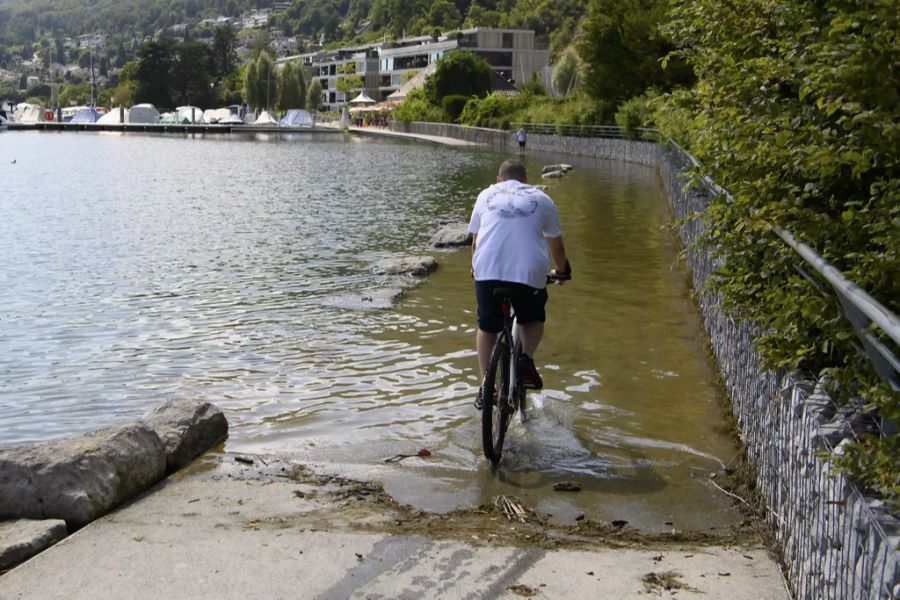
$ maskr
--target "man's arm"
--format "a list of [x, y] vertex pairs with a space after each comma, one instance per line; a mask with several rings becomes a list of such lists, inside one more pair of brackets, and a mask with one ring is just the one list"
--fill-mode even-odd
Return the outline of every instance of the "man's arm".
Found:
[[569, 272], [569, 268], [564, 244], [561, 234], [560, 236], [547, 238], [546, 239], [549, 251], [552, 259], [556, 267], [556, 273], [565, 274]]

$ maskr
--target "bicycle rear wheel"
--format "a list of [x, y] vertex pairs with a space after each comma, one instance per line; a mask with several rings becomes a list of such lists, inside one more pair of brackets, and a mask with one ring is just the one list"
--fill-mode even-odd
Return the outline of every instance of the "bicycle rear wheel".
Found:
[[512, 413], [512, 408], [506, 396], [508, 392], [509, 380], [510, 348], [506, 340], [502, 336], [495, 345], [492, 352], [489, 364], [482, 387], [482, 432], [484, 456], [494, 464], [498, 463], [501, 457], [505, 435]]

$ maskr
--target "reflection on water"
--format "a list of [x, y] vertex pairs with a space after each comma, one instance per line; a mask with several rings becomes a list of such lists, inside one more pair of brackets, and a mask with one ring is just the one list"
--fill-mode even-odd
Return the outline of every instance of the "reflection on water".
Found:
[[[492, 181], [501, 156], [408, 143], [362, 140], [334, 135], [255, 138], [25, 133], [0, 135], [2, 182], [0, 233], [0, 444], [67, 435], [142, 414], [168, 397], [208, 399], [226, 410], [232, 428], [227, 450], [289, 453], [384, 478], [390, 491], [410, 502], [443, 509], [512, 492], [563, 518], [582, 512], [596, 518], [621, 518], [653, 528], [668, 520], [698, 527], [730, 521], [725, 502], [705, 484], [706, 475], [734, 452], [722, 434], [703, 343], [665, 223], [664, 205], [655, 172], [644, 167], [573, 160], [577, 169], [547, 190], [558, 204], [576, 279], [551, 290], [547, 334], [537, 356], [546, 388], [532, 395], [531, 421], [512, 427], [502, 468], [493, 473], [481, 458], [478, 416], [471, 403], [477, 383], [474, 354], [474, 306], [467, 251], [436, 253], [442, 267], [420, 287], [408, 291], [395, 310], [372, 310], [387, 305], [397, 282], [372, 275], [373, 262], [397, 252], [423, 252], [429, 236], [444, 219], [466, 220], [477, 192]], [[422, 446], [433, 450], [434, 458], [385, 467], [382, 458]], [[563, 498], [551, 491], [553, 481], [579, 480], [585, 492]], [[532, 157], [528, 165], [535, 177], [542, 164], [562, 157]]]

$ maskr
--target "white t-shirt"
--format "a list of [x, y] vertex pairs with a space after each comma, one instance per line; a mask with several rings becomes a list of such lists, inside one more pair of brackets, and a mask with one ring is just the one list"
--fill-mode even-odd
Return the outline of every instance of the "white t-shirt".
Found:
[[555, 204], [547, 195], [530, 185], [513, 180], [508, 180], [493, 185], [481, 192], [476, 201], [468, 228], [469, 232], [477, 235], [476, 246], [472, 261], [475, 280], [494, 280], [521, 283], [540, 289], [546, 287], [546, 279], [550, 266], [550, 258], [545, 238], [559, 237], [561, 233], [559, 218]]

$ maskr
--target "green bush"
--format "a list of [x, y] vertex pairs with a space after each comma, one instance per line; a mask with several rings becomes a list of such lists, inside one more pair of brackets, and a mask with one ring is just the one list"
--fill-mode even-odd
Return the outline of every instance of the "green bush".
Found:
[[444, 114], [442, 109], [430, 103], [426, 97], [425, 92], [420, 88], [410, 91], [404, 101], [394, 110], [394, 120], [402, 121], [444, 122]]
[[[702, 217], [708, 223], [706, 243], [720, 252], [721, 263], [711, 282], [723, 298], [722, 305], [733, 317], [753, 320], [762, 334], [756, 342], [767, 368], [797, 370], [831, 377], [837, 400], [860, 396], [873, 416], [900, 421], [900, 394], [881, 381], [870, 364], [857, 351], [858, 339], [829, 285], [808, 274], [812, 269], [772, 233], [772, 226], [784, 227], [895, 314], [900, 310], [900, 130], [897, 126], [900, 97], [887, 81], [894, 81], [900, 53], [896, 38], [900, 20], [894, 4], [826, 0], [816, 3], [791, 2], [765, 6], [750, 0], [674, 0], [666, 31], [677, 46], [690, 49], [686, 56], [699, 78], [696, 87], [667, 98], [674, 116], [657, 122], [695, 155], [706, 174], [731, 193], [731, 198], [715, 197]], [[900, 443], [896, 434], [881, 438], [870, 436], [850, 446], [835, 462], [862, 485], [882, 494], [895, 511], [900, 510]]]
[[637, 138], [638, 134], [637, 129], [643, 127], [652, 127], [653, 123], [654, 101], [659, 95], [651, 90], [643, 95], [631, 99], [623, 103], [615, 115], [615, 120], [616, 124], [623, 128], [627, 137], [632, 138]]
[[441, 104], [445, 115], [450, 122], [457, 122], [458, 119], [464, 108], [471, 98], [463, 95], [448, 95], [442, 99]]

